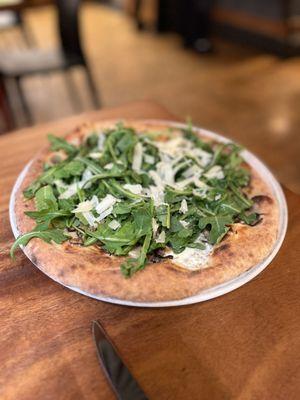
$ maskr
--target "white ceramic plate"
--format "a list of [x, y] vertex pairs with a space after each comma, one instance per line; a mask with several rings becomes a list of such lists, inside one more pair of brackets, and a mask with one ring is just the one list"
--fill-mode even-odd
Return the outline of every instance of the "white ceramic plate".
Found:
[[[243, 158], [259, 173], [261, 177], [270, 187], [279, 205], [280, 214], [279, 217], [279, 227], [277, 240], [267, 257], [247, 271], [235, 278], [222, 284], [200, 292], [199, 294], [179, 300], [156, 302], [144, 302], [128, 301], [112, 298], [93, 295], [87, 292], [82, 291], [80, 288], [67, 286], [58, 280], [56, 281], [72, 290], [87, 296], [103, 301], [122, 305], [142, 307], [167, 307], [185, 305], [201, 302], [217, 297], [232, 291], [247, 283], [255, 277], [268, 266], [280, 249], [286, 233], [288, 218], [287, 206], [284, 194], [280, 185], [274, 176], [262, 161], [250, 152], [245, 149], [242, 153]], [[10, 208], [9, 206], [11, 228], [16, 238], [19, 234], [16, 224], [14, 212], [15, 195], [23, 180], [31, 163], [29, 162], [18, 177], [13, 189], [10, 200]], [[213, 132], [200, 128], [195, 127], [194, 130], [203, 136], [222, 142], [230, 142], [231, 140]], [[145, 120], [146, 123], [169, 126], [173, 128], [177, 128], [181, 129], [187, 126], [184, 124], [161, 120]]]

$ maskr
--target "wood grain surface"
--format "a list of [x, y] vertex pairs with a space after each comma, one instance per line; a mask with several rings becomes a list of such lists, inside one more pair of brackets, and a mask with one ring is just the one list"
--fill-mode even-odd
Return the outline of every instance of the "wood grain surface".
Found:
[[253, 400], [291, 400], [299, 398], [300, 388], [300, 339], [299, 335], [300, 317], [299, 275], [300, 197], [286, 190], [289, 212], [289, 225], [287, 235], [281, 250], [268, 268], [251, 282], [231, 293], [207, 302], [189, 306], [166, 309], [139, 309], [108, 304], [85, 297], [61, 286], [44, 275], [29, 262], [22, 252], [18, 252], [15, 261], [10, 260], [8, 253], [13, 240], [8, 214], [8, 201], [14, 181], [24, 165], [46, 141], [45, 136], [50, 131], [59, 134], [66, 132], [82, 121], [116, 117], [139, 118], [173, 118], [165, 109], [148, 102], [141, 102], [118, 108], [88, 113], [53, 123], [11, 133], [0, 137], [0, 331], [0, 399], [114, 399], [113, 395], [98, 364], [91, 336], [91, 320], [99, 319], [116, 346], [121, 355], [138, 380], [150, 399], [188, 399], [215, 400], [224, 399]]

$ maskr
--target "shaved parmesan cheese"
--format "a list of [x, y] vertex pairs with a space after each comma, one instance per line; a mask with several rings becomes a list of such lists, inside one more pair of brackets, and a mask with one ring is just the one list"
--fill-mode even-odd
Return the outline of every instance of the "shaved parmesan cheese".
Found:
[[191, 141], [187, 140], [181, 136], [180, 136], [165, 142], [157, 142], [156, 144], [159, 149], [164, 153], [172, 157], [176, 157], [180, 156], [184, 152], [193, 148], [193, 144]]
[[172, 157], [169, 155], [163, 152], [160, 152], [160, 158], [162, 162], [168, 163], [172, 162]]
[[96, 210], [99, 215], [101, 215], [107, 210], [114, 206], [114, 204], [119, 200], [113, 196], [109, 194], [107, 194], [104, 199], [102, 199], [96, 207]]
[[209, 186], [204, 182], [198, 179], [194, 179], [194, 183], [196, 187], [205, 190], [203, 189], [208, 190], [209, 188]]
[[143, 147], [141, 143], [139, 141], [135, 146], [133, 156], [132, 168], [135, 172], [140, 173], [142, 165], [143, 155]]
[[181, 220], [179, 221], [184, 228], [186, 228], [190, 225], [189, 224], [187, 221]]
[[87, 200], [78, 204], [76, 208], [72, 210], [72, 213], [83, 213], [91, 211], [94, 207], [94, 205], [92, 201], [91, 200]]
[[93, 173], [87, 168], [83, 173], [81, 182], [85, 182], [84, 183], [89, 180], [89, 179], [93, 177]]
[[78, 182], [76, 182], [66, 187], [68, 188], [61, 194], [60, 193], [59, 199], [67, 199], [71, 197], [77, 193], [78, 189], [82, 188], [85, 184], [85, 186], [87, 189], [90, 185], [90, 183], [86, 184], [87, 181], [93, 177], [93, 176], [92, 172], [88, 169], [86, 169], [83, 174], [82, 176], [82, 180]]
[[113, 220], [107, 225], [113, 230], [117, 230], [121, 225], [117, 220]]
[[91, 227], [95, 227], [97, 226], [96, 219], [92, 213], [90, 212], [83, 212], [82, 214], [88, 223]]
[[214, 166], [208, 170], [204, 176], [209, 179], [223, 179], [224, 177], [224, 173], [221, 167], [222, 166], [216, 165]]
[[203, 150], [199, 148], [195, 148], [194, 150], [193, 148], [192, 155], [193, 155], [200, 159], [200, 164], [204, 167], [206, 167], [212, 160], [213, 155], [210, 153]]
[[145, 162], [149, 164], [154, 164], [155, 162], [155, 158], [153, 156], [146, 154], [145, 153], [144, 158]]
[[156, 206], [160, 206], [158, 205], [164, 204], [164, 193], [163, 188], [159, 188], [155, 186], [150, 186], [149, 191], [149, 197], [151, 197], [153, 199], [155, 207]]
[[188, 207], [187, 202], [184, 198], [181, 202], [181, 205], [179, 211], [180, 212], [183, 214], [187, 213], [188, 211]]
[[113, 163], [109, 163], [105, 165], [104, 168], [104, 169], [111, 170], [113, 168], [114, 164]]
[[196, 177], [195, 176], [198, 178], [200, 177], [203, 171], [203, 169], [196, 165], [194, 165], [190, 167], [185, 171], [181, 174], [186, 178]]
[[126, 184], [122, 187], [127, 190], [134, 194], [138, 194], [137, 195], [142, 193], [143, 189], [142, 185], [138, 184]]
[[157, 187], [160, 187], [162, 189], [164, 188], [164, 184], [159, 174], [155, 171], [151, 170], [150, 172], [149, 170], [149, 174], [152, 179]]
[[102, 153], [98, 152], [90, 152], [88, 156], [93, 159], [99, 159], [102, 155]]
[[104, 133], [102, 132], [100, 132], [98, 136], [98, 140], [97, 144], [98, 150], [102, 151], [104, 148], [104, 144], [106, 137]]
[[55, 184], [57, 188], [67, 188], [67, 185], [60, 179], [56, 179], [53, 183]]
[[95, 196], [97, 195], [93, 195], [91, 200], [93, 204], [94, 208], [99, 204], [99, 201], [97, 197]]
[[[176, 175], [178, 171], [179, 171], [183, 168], [184, 168], [192, 163], [192, 160], [190, 159], [183, 161], [177, 165], [175, 164], [177, 164], [176, 159], [172, 164], [174, 167], [174, 175]], [[183, 172], [183, 176], [187, 177], [189, 176], [185, 176]], [[179, 157], [179, 161], [181, 158], [183, 157]]]
[[109, 215], [113, 212], [113, 206], [112, 206], [108, 208], [99, 214], [99, 217], [96, 218], [96, 221], [99, 222], [106, 218]]
[[170, 185], [174, 184], [174, 172], [171, 163], [159, 162], [157, 165], [157, 173], [159, 176], [163, 185], [167, 185], [166, 184]]
[[[175, 166], [184, 156], [184, 154], [182, 154], [177, 157], [172, 159], [171, 164], [172, 162], [172, 166]], [[185, 160], [181, 163], [179, 164], [186, 164], [187, 162], [189, 163], [192, 161], [190, 160]]]
[[180, 190], [184, 189], [187, 186], [192, 183], [194, 183], [194, 177], [190, 177], [190, 178], [185, 179], [176, 183], [175, 187], [179, 189]]
[[221, 197], [221, 194], [217, 194], [214, 199], [215, 201], [219, 201], [217, 200], [221, 199], [222, 195]]
[[77, 193], [78, 189], [82, 187], [83, 185], [83, 183], [81, 182], [76, 182], [72, 184], [68, 186], [68, 187], [61, 195], [60, 193], [59, 199], [67, 199], [71, 197]]
[[156, 243], [165, 243], [166, 236], [165, 231], [162, 231], [156, 239], [155, 238]]

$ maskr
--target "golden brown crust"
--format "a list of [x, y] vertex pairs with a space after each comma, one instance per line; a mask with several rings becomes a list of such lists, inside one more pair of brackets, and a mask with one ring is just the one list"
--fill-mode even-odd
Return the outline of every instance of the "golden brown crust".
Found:
[[[253, 227], [238, 224], [234, 225], [230, 232], [215, 249], [205, 268], [195, 271], [189, 271], [177, 266], [170, 260], [154, 264], [148, 264], [144, 270], [136, 274], [131, 279], [126, 279], [121, 275], [119, 267], [123, 259], [119, 257], [110, 256], [102, 251], [97, 246], [83, 247], [67, 243], [60, 245], [46, 243], [39, 239], [32, 239], [24, 249], [26, 254], [38, 268], [55, 280], [65, 285], [76, 288], [91, 295], [112, 298], [121, 300], [145, 302], [168, 301], [182, 299], [197, 294], [203, 290], [230, 280], [245, 272], [268, 256], [277, 238], [278, 231], [279, 211], [277, 201], [268, 185], [261, 179], [257, 172], [252, 170], [252, 179], [248, 192], [251, 197], [255, 197], [256, 208], [264, 215], [261, 222]], [[21, 185], [17, 190], [14, 209], [18, 231], [22, 234], [32, 229], [35, 221], [24, 215], [24, 211], [35, 209], [32, 201], [25, 200], [22, 191], [40, 174], [44, 160], [49, 157], [50, 151], [46, 149], [39, 153], [31, 165]], [[72, 142], [79, 142], [92, 128], [87, 125], [67, 135], [67, 139]], [[167, 127], [139, 121], [128, 121], [129, 125], [133, 126], [138, 130], [143, 130], [151, 125], [152, 130], [163, 129]], [[112, 126], [116, 121], [108, 121], [97, 125], [102, 128]]]

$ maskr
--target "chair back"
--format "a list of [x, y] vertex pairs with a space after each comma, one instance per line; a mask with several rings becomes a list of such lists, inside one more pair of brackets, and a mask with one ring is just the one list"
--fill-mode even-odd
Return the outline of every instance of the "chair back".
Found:
[[84, 55], [81, 44], [80, 34], [79, 13], [80, 8], [81, 0], [56, 0], [56, 3], [58, 11], [58, 23], [62, 49], [64, 53], [66, 60], [68, 64], [76, 64], [80, 63], [85, 64], [85, 60]]

